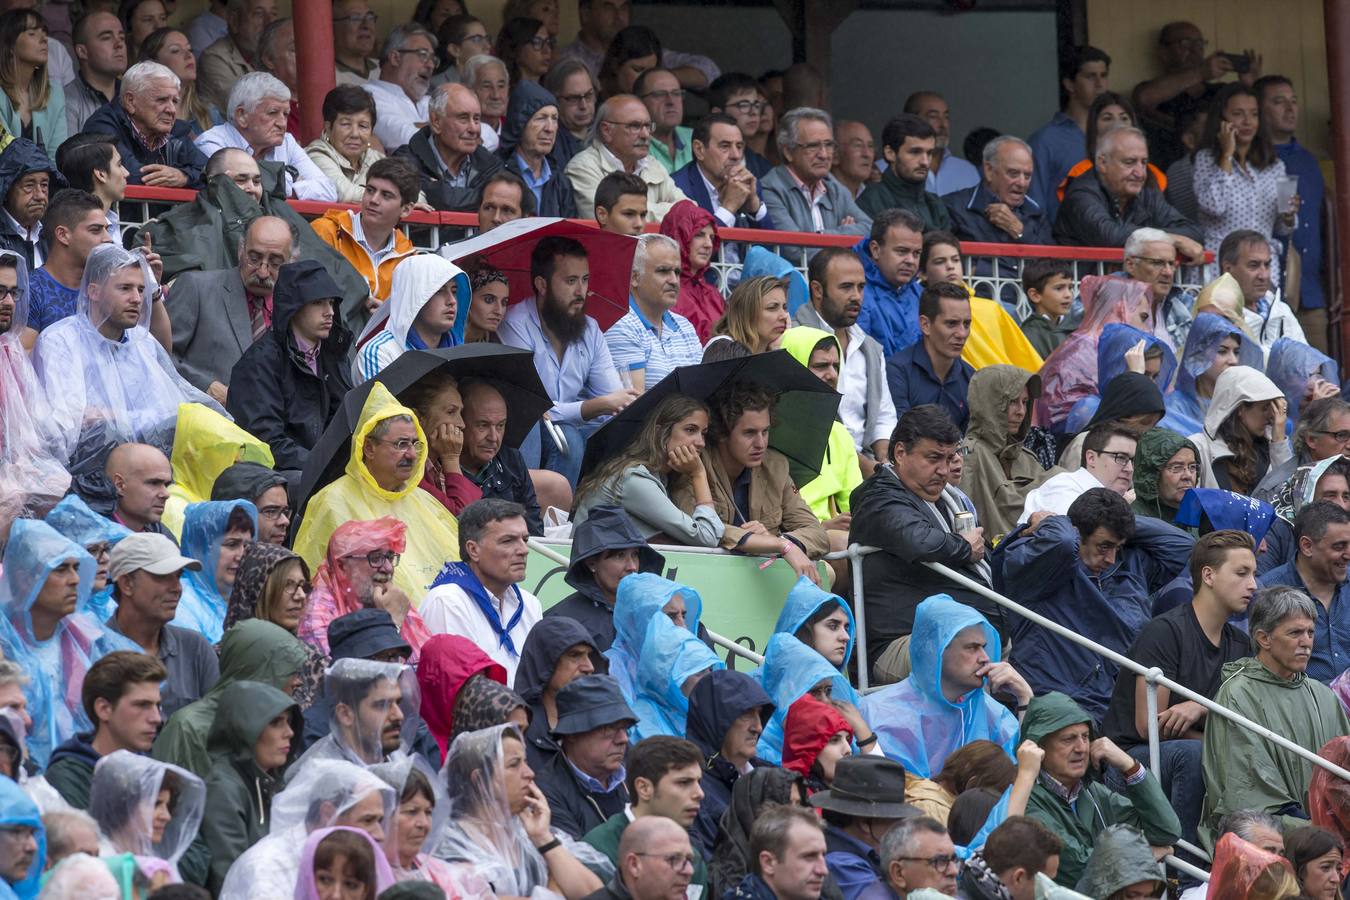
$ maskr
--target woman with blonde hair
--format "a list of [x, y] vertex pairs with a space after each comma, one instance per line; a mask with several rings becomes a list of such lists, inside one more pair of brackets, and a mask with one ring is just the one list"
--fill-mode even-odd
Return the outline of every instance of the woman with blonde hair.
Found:
[[47, 26], [39, 14], [30, 9], [13, 9], [0, 16], [0, 89], [0, 119], [10, 134], [32, 140], [53, 158], [56, 150], [68, 135], [64, 93], [61, 86], [50, 81], [48, 74], [48, 43]]
[[714, 336], [704, 348], [703, 363], [743, 357], [779, 348], [784, 333], [791, 324], [787, 308], [787, 285], [785, 280], [768, 276], [742, 280], [733, 291], [727, 302], [726, 311], [713, 327]]

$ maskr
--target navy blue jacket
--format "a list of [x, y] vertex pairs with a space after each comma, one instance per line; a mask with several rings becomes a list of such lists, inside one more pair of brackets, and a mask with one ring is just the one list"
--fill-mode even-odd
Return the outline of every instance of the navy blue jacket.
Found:
[[[775, 709], [771, 699], [757, 681], [744, 673], [731, 670], [718, 670], [699, 681], [691, 693], [686, 724], [686, 738], [700, 747], [704, 757], [704, 771], [701, 781], [704, 797], [690, 832], [694, 845], [706, 859], [711, 859], [721, 819], [731, 801], [732, 791], [742, 772], [720, 755], [726, 734], [741, 715], [758, 707], [761, 714], [761, 724], [767, 722]], [[769, 765], [762, 760], [751, 760], [751, 766]]]
[[970, 416], [967, 400], [970, 381], [975, 369], [962, 359], [958, 359], [950, 368], [945, 378], [939, 381], [922, 339], [890, 356], [886, 364], [887, 381], [898, 417], [912, 407], [927, 404], [937, 404], [943, 408], [962, 432], [966, 429]]
[[84, 133], [103, 133], [115, 136], [121, 158], [129, 173], [128, 182], [137, 185], [143, 184], [141, 169], [144, 165], [161, 164], [181, 170], [188, 177], [187, 188], [198, 189], [204, 187], [203, 172], [208, 159], [192, 140], [192, 125], [182, 120], [175, 122], [167, 143], [155, 151], [148, 150], [136, 135], [130, 118], [123, 108], [119, 97], [112, 103], [106, 104], [91, 115], [83, 127]]
[[[1000, 202], [983, 182], [972, 187], [947, 194], [941, 198], [947, 207], [955, 234], [963, 241], [1031, 245], [1048, 245], [1057, 243], [1053, 238], [1051, 218], [1040, 204], [1028, 195], [1022, 205], [1013, 211], [1023, 223], [1024, 229], [1021, 240], [1015, 240], [1010, 234], [990, 223], [984, 212], [991, 203]], [[1005, 278], [1018, 278], [1018, 259], [1007, 257], [997, 257], [998, 275]], [[966, 276], [988, 276], [994, 273], [988, 258], [977, 258]], [[1008, 303], [1008, 295], [996, 298]]]
[[[698, 161], [693, 161], [671, 174], [675, 184], [687, 197], [703, 209], [715, 215], [717, 206], [708, 191], [702, 175], [697, 169]], [[775, 226], [771, 215], [766, 211], [764, 218], [758, 221], [746, 213], [736, 211], [734, 227], [741, 228], [756, 228], [774, 230]], [[762, 189], [756, 181], [756, 193], [763, 204]]]

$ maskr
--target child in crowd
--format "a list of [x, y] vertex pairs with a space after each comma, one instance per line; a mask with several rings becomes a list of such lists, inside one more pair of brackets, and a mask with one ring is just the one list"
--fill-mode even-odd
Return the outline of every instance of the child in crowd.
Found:
[[1063, 260], [1045, 259], [1035, 259], [1025, 262], [1021, 284], [1034, 310], [1020, 323], [1022, 331], [1044, 359], [1065, 340], [1072, 329], [1063, 327], [1064, 318], [1074, 299], [1073, 275], [1070, 265]]

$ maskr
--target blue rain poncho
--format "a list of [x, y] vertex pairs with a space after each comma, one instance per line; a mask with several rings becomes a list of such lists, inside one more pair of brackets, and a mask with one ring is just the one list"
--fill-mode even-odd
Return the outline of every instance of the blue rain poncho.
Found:
[[201, 562], [203, 567], [199, 571], [184, 570], [182, 580], [183, 590], [176, 617], [171, 624], [198, 632], [214, 645], [221, 640], [228, 598], [216, 583], [216, 572], [222, 540], [231, 514], [236, 507], [246, 512], [251, 524], [251, 540], [257, 537], [257, 510], [251, 502], [244, 500], [227, 501], [212, 501], [190, 504], [185, 512], [182, 546], [183, 554]]
[[1001, 661], [1001, 645], [998, 633], [979, 612], [943, 593], [926, 598], [916, 609], [911, 647], [912, 673], [904, 680], [863, 697], [860, 708], [877, 735], [884, 755], [902, 764], [906, 771], [925, 778], [936, 778], [949, 754], [974, 740], [989, 740], [1001, 746], [1015, 760], [1019, 723], [1014, 715], [982, 689], [969, 692], [956, 704], [946, 699], [941, 688], [942, 655], [960, 631], [973, 626], [983, 627], [987, 654], [992, 663]]
[[1101, 396], [1115, 377], [1128, 371], [1124, 354], [1141, 340], [1145, 342], [1145, 353], [1156, 347], [1162, 352], [1159, 373], [1151, 379], [1164, 395], [1171, 388], [1177, 367], [1176, 356], [1167, 342], [1152, 334], [1127, 324], [1111, 323], [1104, 328], [1098, 340], [1097, 351], [1097, 394], [1075, 401], [1066, 420], [1067, 432], [1076, 434], [1089, 428], [1101, 402]]
[[[95, 545], [105, 543], [112, 546], [131, 533], [126, 527], [95, 512], [77, 494], [70, 494], [63, 498], [45, 517], [45, 521], [56, 530], [74, 542], [87, 549]], [[112, 583], [108, 582], [105, 586], [95, 591], [88, 604], [87, 612], [97, 622], [106, 622], [116, 609]]]
[[1210, 400], [1198, 397], [1196, 380], [1212, 366], [1220, 344], [1231, 335], [1238, 340], [1238, 364], [1261, 371], [1264, 367], [1264, 354], [1260, 347], [1238, 327], [1223, 317], [1213, 313], [1200, 313], [1192, 323], [1182, 354], [1175, 390], [1165, 396], [1168, 414], [1161, 424], [1183, 435], [1201, 432]]
[[671, 600], [678, 592], [686, 604], [686, 628], [696, 635], [702, 609], [701, 597], [694, 589], [651, 573], [634, 573], [623, 578], [618, 585], [613, 615], [615, 638], [610, 648], [603, 653], [608, 662], [610, 675], [618, 681], [626, 701], [631, 705], [635, 702], [638, 677], [638, 661], [649, 623]]
[[45, 832], [38, 807], [23, 789], [10, 778], [0, 778], [0, 828], [22, 826], [34, 829], [37, 848], [32, 862], [22, 881], [11, 884], [0, 878], [0, 900], [16, 897], [20, 900], [32, 900], [38, 895], [41, 881], [46, 862], [46, 847]]
[[[22, 518], [13, 524], [4, 556], [3, 575], [0, 579], [0, 647], [5, 657], [19, 663], [30, 677], [23, 691], [33, 723], [28, 735], [29, 757], [44, 770], [53, 749], [76, 734], [92, 728], [83, 709], [81, 690], [85, 674], [95, 661], [110, 650], [140, 650], [124, 638], [108, 633], [85, 612], [96, 567], [94, 559], [82, 548], [44, 522]], [[60, 620], [52, 636], [41, 642], [34, 637], [31, 610], [51, 573], [69, 559], [77, 562], [79, 574], [75, 611]]]
[[838, 668], [841, 673], [846, 671], [856, 644], [856, 626], [850, 606], [842, 597], [824, 590], [802, 575], [790, 590], [772, 632], [794, 635], [823, 607], [833, 603], [843, 609], [847, 620], [849, 639], [843, 662]]
[[781, 763], [784, 740], [784, 724], [790, 706], [820, 683], [830, 681], [832, 698], [857, 703], [857, 695], [845, 676], [819, 653], [790, 634], [776, 633], [771, 636], [766, 647], [764, 664], [756, 675], [775, 705], [775, 711], [765, 728], [758, 745], [758, 757], [777, 766]]
[[1284, 336], [1276, 340], [1271, 347], [1265, 373], [1283, 392], [1288, 402], [1288, 421], [1291, 427], [1297, 422], [1300, 406], [1305, 400], [1309, 384], [1316, 376], [1334, 385], [1340, 385], [1340, 379], [1337, 364], [1333, 359], [1305, 343]]
[[639, 718], [630, 731], [633, 742], [657, 735], [684, 737], [689, 703], [682, 687], [691, 676], [712, 669], [725, 669], [725, 664], [691, 632], [676, 625], [665, 615], [653, 615], [650, 619], [641, 650], [638, 666], [637, 692], [632, 708]]

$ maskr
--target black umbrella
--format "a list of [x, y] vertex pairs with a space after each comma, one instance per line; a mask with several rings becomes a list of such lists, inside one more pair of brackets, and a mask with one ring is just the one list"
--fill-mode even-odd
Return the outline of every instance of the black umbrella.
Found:
[[374, 382], [380, 382], [397, 398], [430, 372], [440, 371], [456, 378], [477, 377], [491, 381], [502, 394], [506, 404], [508, 417], [504, 439], [505, 445], [518, 446], [552, 404], [535, 368], [531, 351], [492, 343], [474, 343], [455, 347], [405, 352], [371, 380], [347, 392], [339, 409], [310, 453], [300, 483], [296, 506], [300, 511], [315, 492], [342, 475], [350, 455], [351, 437]]
[[769, 446], [787, 457], [793, 479], [800, 486], [819, 476], [841, 395], [803, 366], [784, 349], [734, 359], [677, 368], [613, 418], [588, 439], [582, 470], [584, 474], [629, 445], [662, 400], [671, 395], [681, 394], [705, 401], [726, 384], [741, 381], [755, 382], [778, 392], [775, 423], [770, 433]]

